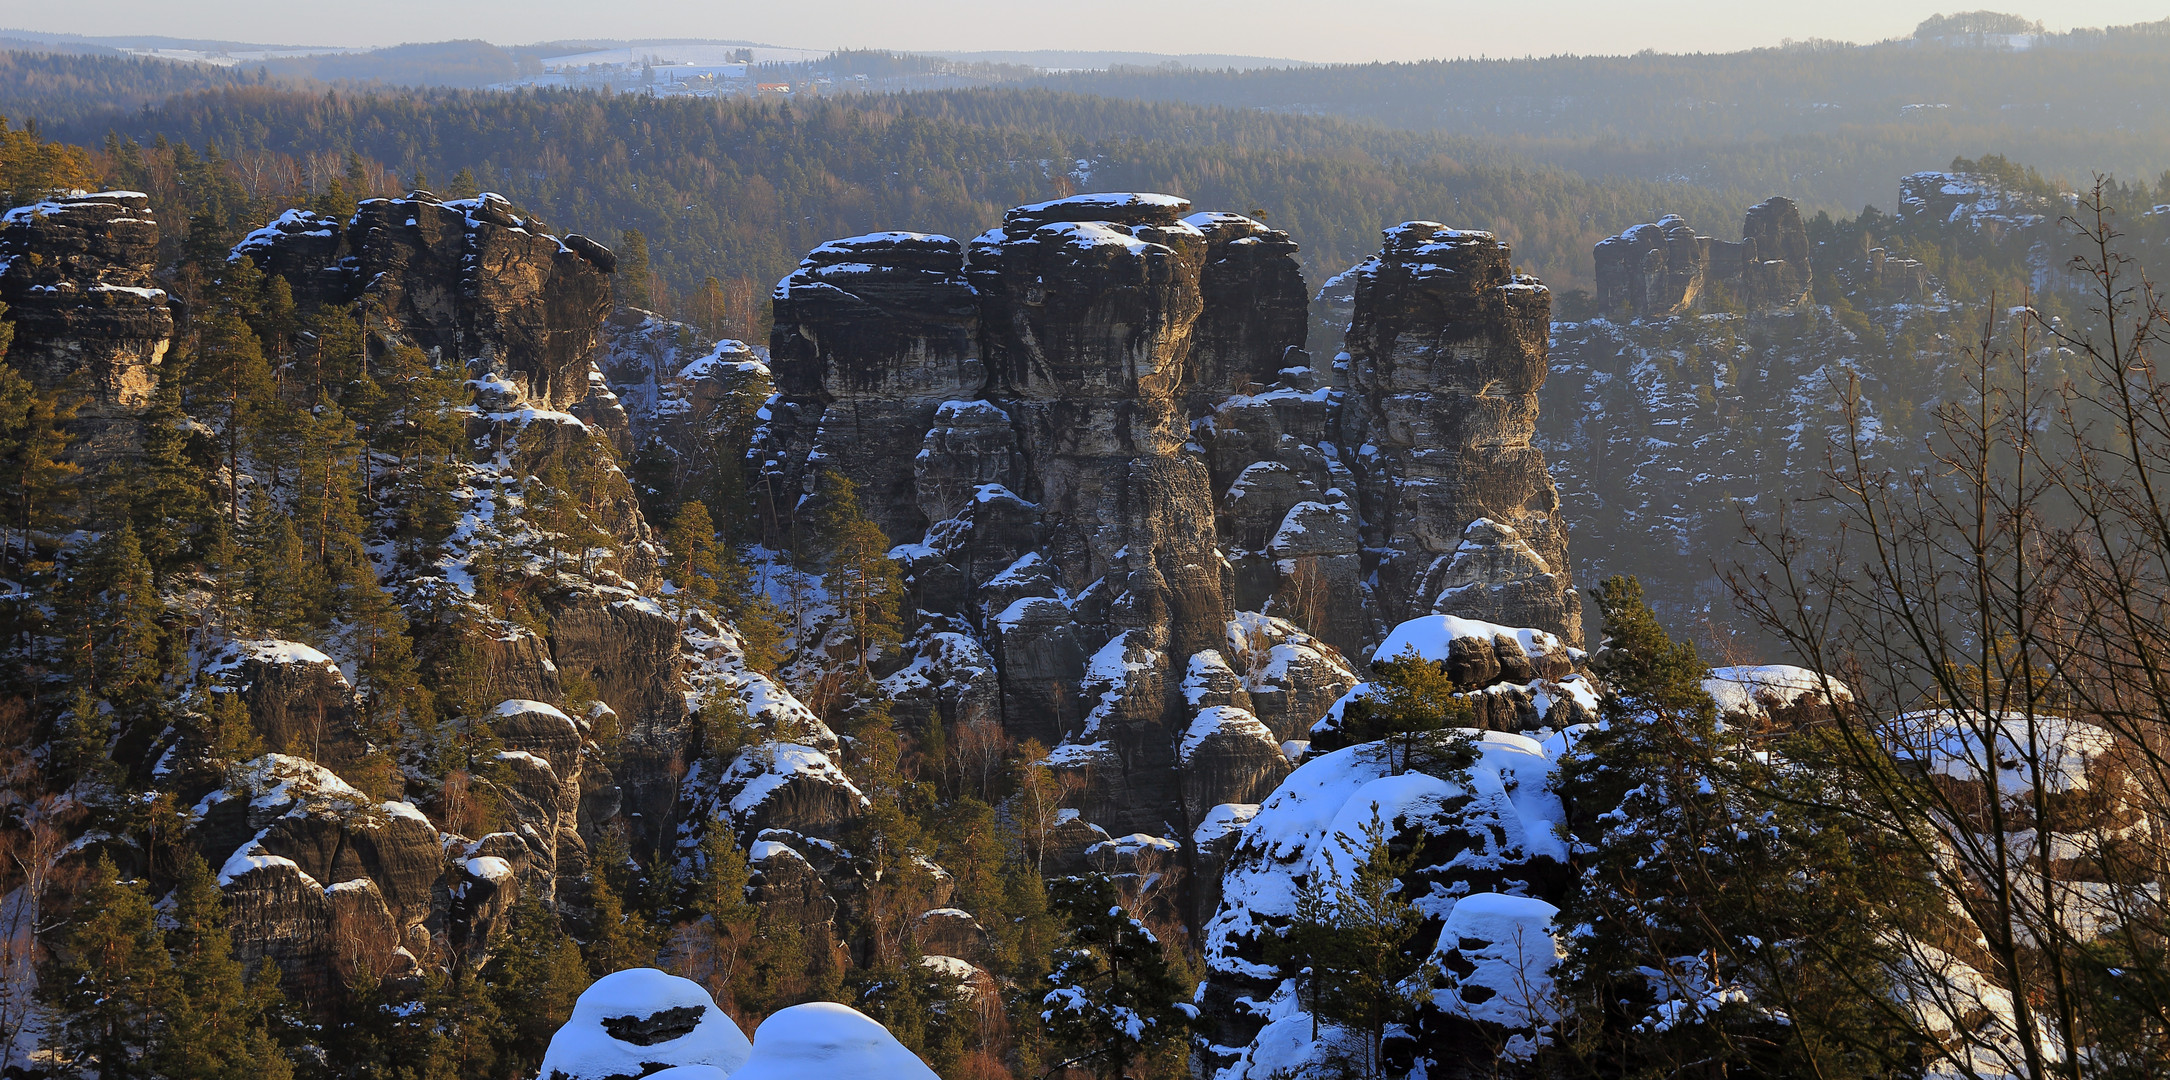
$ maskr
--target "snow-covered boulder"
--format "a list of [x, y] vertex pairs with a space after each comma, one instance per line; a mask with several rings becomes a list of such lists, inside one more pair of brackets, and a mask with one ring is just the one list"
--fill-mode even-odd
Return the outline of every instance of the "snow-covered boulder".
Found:
[[1248, 710], [1231, 705], [1215, 705], [1198, 710], [1178, 746], [1185, 809], [1194, 820], [1222, 803], [1250, 803], [1259, 801], [1289, 773], [1289, 763], [1272, 731]]
[[680, 789], [693, 797], [692, 813], [681, 816], [681, 820], [704, 822], [718, 816], [731, 823], [741, 837], [756, 837], [763, 829], [780, 829], [811, 836], [833, 836], [864, 809], [868, 801], [832, 759], [817, 748], [798, 743], [771, 743], [753, 744], [738, 750], [720, 776], [708, 775], [705, 761], [688, 774]]
[[[1411, 655], [1440, 667], [1452, 681], [1456, 693], [1474, 709], [1473, 727], [1489, 730], [1538, 734], [1596, 720], [1598, 698], [1593, 682], [1583, 668], [1584, 654], [1567, 646], [1558, 636], [1534, 628], [1519, 628], [1445, 615], [1429, 615], [1399, 624], [1372, 654], [1373, 665]], [[1326, 752], [1350, 744], [1340, 728], [1348, 705], [1373, 694], [1372, 685], [1359, 683], [1331, 705], [1309, 731], [1310, 752]]]
[[1721, 712], [1734, 721], [1762, 727], [1792, 728], [1828, 719], [1834, 709], [1845, 709], [1853, 700], [1849, 688], [1835, 680], [1826, 680], [1810, 669], [1788, 665], [1751, 665], [1714, 668], [1702, 684]]
[[[1536, 906], [1566, 883], [1565, 849], [1556, 829], [1565, 812], [1550, 787], [1558, 747], [1517, 734], [1469, 730], [1459, 734], [1476, 754], [1466, 773], [1453, 769], [1451, 756], [1417, 753], [1411, 763], [1377, 743], [1360, 744], [1312, 758], [1296, 769], [1240, 827], [1222, 882], [1222, 898], [1203, 935], [1207, 978], [1201, 994], [1208, 1075], [1218, 1080], [1262, 1080], [1274, 1070], [1295, 1067], [1287, 1055], [1331, 1052], [1332, 1038], [1314, 1044], [1298, 1003], [1279, 999], [1289, 975], [1273, 962], [1274, 941], [1296, 916], [1298, 896], [1307, 885], [1322, 884], [1330, 895], [1353, 877], [1369, 853], [1366, 830], [1376, 821], [1399, 851], [1414, 848], [1418, 857], [1400, 887], [1426, 918], [1423, 936], [1467, 985], [1487, 987], [1507, 976], [1489, 965], [1502, 961], [1506, 950], [1525, 949], [1532, 977], [1550, 972], [1552, 939], [1525, 918], [1513, 923], [1521, 937], [1503, 936], [1466, 956], [1452, 923], [1459, 903], [1486, 893]], [[1488, 1038], [1501, 1042], [1515, 1034], [1489, 1014], [1468, 1015], [1437, 1003], [1418, 1018], [1421, 1024], [1456, 1020], [1489, 1024]], [[1453, 1039], [1445, 1043], [1424, 1042], [1424, 1053], [1452, 1056], [1452, 1047], [1483, 1042]], [[1484, 920], [1482, 904], [1463, 919], [1489, 935], [1501, 919]], [[1259, 1040], [1288, 1042], [1283, 1052], [1261, 1055]], [[1244, 811], [1232, 807], [1225, 814], [1231, 825]], [[1457, 1002], [1483, 996], [1479, 988]], [[1522, 916], [1543, 909], [1524, 905]]]
[[[553, 1036], [540, 1069], [540, 1080], [631, 1080], [671, 1067], [704, 1066], [728, 1075], [747, 1063], [753, 1048], [743, 1033], [699, 984], [650, 967], [619, 971], [595, 981], [580, 995], [569, 1021]], [[683, 1080], [700, 1080], [709, 1074], [679, 1073]]]
[[935, 1072], [894, 1038], [882, 1024], [847, 1006], [828, 1002], [812, 1002], [783, 1009], [767, 1018], [757, 1029], [749, 1058], [732, 1076], [732, 1080], [936, 1080]]
[[1479, 1024], [1506, 1035], [1501, 1054], [1512, 1060], [1526, 1059], [1538, 1046], [1536, 1039], [1558, 1016], [1552, 975], [1561, 954], [1553, 923], [1559, 909], [1542, 899], [1489, 892], [1460, 897], [1446, 918], [1431, 958], [1440, 980], [1431, 997], [1443, 1017]]

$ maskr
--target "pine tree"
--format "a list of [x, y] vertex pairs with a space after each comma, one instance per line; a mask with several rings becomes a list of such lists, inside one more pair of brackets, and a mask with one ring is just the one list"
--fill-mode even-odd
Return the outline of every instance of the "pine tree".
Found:
[[164, 379], [143, 419], [143, 452], [129, 463], [126, 484], [131, 520], [155, 571], [170, 574], [192, 557], [202, 557], [206, 531], [215, 515], [212, 493], [205, 483], [206, 463], [190, 459], [191, 425], [182, 406], [177, 370]]
[[725, 561], [719, 558], [715, 529], [706, 507], [698, 501], [686, 501], [679, 509], [672, 521], [666, 540], [674, 567], [673, 582], [690, 605], [714, 607], [725, 591]]
[[1161, 943], [1149, 929], [1122, 910], [1115, 887], [1102, 875], [1063, 880], [1055, 897], [1055, 908], [1068, 925], [1060, 946], [1056, 949], [1040, 1016], [1057, 1047], [1073, 1056], [1067, 1064], [1080, 1067], [1088, 1062], [1099, 1075], [1122, 1080], [1132, 1063], [1182, 1039], [1197, 1011], [1187, 1003], [1188, 989], [1171, 975]]
[[[81, 469], [65, 460], [68, 439], [63, 427], [73, 418], [74, 409], [53, 392], [41, 391], [4, 362], [0, 364], [0, 505], [4, 505], [10, 534], [0, 555], [25, 568], [33, 561], [33, 536], [36, 532], [57, 530], [72, 522], [73, 494]], [[5, 354], [6, 341], [0, 339], [0, 356]], [[12, 324], [0, 323], [0, 329], [12, 331]]]
[[149, 1063], [168, 1080], [232, 1080], [245, 1077], [263, 1080], [289, 1080], [293, 1067], [271, 1038], [263, 1018], [279, 1001], [276, 979], [260, 979], [250, 986], [241, 963], [233, 956], [222, 896], [202, 858], [191, 850], [182, 859], [172, 898], [171, 917], [175, 925], [166, 935], [166, 947], [172, 959], [172, 973], [160, 997], [163, 1027]]
[[1401, 880], [1416, 864], [1417, 850], [1394, 854], [1385, 823], [1376, 815], [1364, 825], [1361, 843], [1347, 836], [1339, 837], [1339, 850], [1325, 849], [1299, 892], [1294, 921], [1281, 945], [1283, 969], [1297, 979], [1302, 1000], [1315, 1020], [1331, 1020], [1363, 1036], [1360, 1059], [1345, 1063], [1360, 1076], [1377, 1077], [1384, 1074], [1383, 1045], [1388, 1027], [1407, 1021], [1431, 993], [1424, 956], [1411, 951], [1425, 918], [1403, 894]]
[[1475, 709], [1459, 695], [1444, 665], [1424, 660], [1412, 647], [1393, 658], [1374, 662], [1368, 692], [1345, 705], [1339, 734], [1350, 744], [1386, 740], [1390, 751], [1399, 750], [1399, 762], [1390, 759], [1390, 769], [1397, 774], [1413, 767], [1413, 756], [1422, 753], [1427, 759], [1452, 758], [1445, 768], [1463, 768], [1474, 761], [1474, 746], [1464, 737], [1442, 737], [1449, 730], [1473, 727]]
[[1903, 1007], [1889, 995], [1895, 943], [1909, 916], [1931, 905], [1917, 858], [1894, 838], [1845, 824], [1842, 771], [1803, 771], [1817, 757], [1816, 734], [1753, 747], [1743, 729], [1720, 726], [1715, 704], [1701, 684], [1708, 672], [1691, 644], [1673, 641], [1658, 624], [1634, 578], [1614, 577], [1595, 590], [1605, 638], [1591, 666], [1607, 683], [1598, 723], [1564, 756], [1555, 785], [1566, 807], [1576, 880], [1561, 907], [1567, 955], [1561, 970], [1563, 995], [1579, 1005], [1564, 1051], [1627, 1076], [1675, 1075], [1683, 1069], [1822, 1078], [1888, 1075], [1907, 1058]]
[[497, 942], [482, 977], [491, 988], [503, 1031], [499, 1055], [515, 1075], [532, 1075], [553, 1033], [568, 1020], [578, 996], [591, 979], [578, 945], [565, 933], [555, 912], [538, 896], [523, 896], [513, 910], [504, 938]]
[[258, 431], [260, 414], [272, 404], [273, 375], [249, 320], [256, 312], [255, 294], [261, 277], [249, 259], [239, 259], [225, 265], [225, 274], [214, 285], [208, 307], [200, 321], [194, 354], [186, 368], [193, 398], [214, 408], [225, 460], [229, 527], [239, 531], [241, 452]]
[[315, 625], [310, 608], [310, 598], [317, 592], [317, 581], [291, 516], [266, 511], [252, 526], [244, 556], [252, 622], [258, 631], [271, 637], [304, 638]]
[[463, 166], [448, 183], [443, 197], [456, 200], [477, 198], [481, 193], [480, 186], [471, 168]]
[[171, 966], [144, 883], [122, 879], [112, 862], [102, 855], [93, 867], [89, 884], [81, 893], [73, 920], [63, 931], [39, 985], [58, 1015], [50, 1046], [77, 1071], [108, 1080], [131, 1080], [154, 1075], [145, 1058], [157, 1035], [157, 1004], [167, 992]]
[[624, 229], [621, 234], [616, 267], [621, 289], [621, 302], [628, 307], [651, 310], [656, 306], [653, 295], [648, 245], [644, 234], [636, 229]]
[[825, 469], [820, 478], [825, 500], [815, 529], [824, 553], [829, 590], [843, 609], [852, 632], [858, 669], [862, 679], [868, 676], [870, 658], [899, 641], [899, 606], [903, 592], [901, 574], [896, 563], [887, 556], [890, 546], [879, 525], [865, 511], [854, 483], [837, 470]]
[[93, 565], [97, 590], [91, 615], [99, 634], [93, 653], [98, 692], [125, 710], [149, 708], [156, 701], [165, 671], [164, 654], [165, 632], [160, 622], [165, 610], [155, 590], [150, 565], [137, 541], [132, 527], [126, 524], [106, 538]]

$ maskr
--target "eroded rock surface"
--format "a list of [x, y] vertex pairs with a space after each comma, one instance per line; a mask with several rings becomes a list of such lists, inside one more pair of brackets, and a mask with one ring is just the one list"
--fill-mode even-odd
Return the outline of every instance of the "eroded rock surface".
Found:
[[70, 455], [83, 464], [109, 461], [128, 454], [140, 443], [139, 417], [155, 395], [175, 323], [165, 293], [152, 278], [160, 232], [145, 194], [134, 192], [106, 192], [62, 198], [9, 210], [0, 222], [0, 299], [16, 329], [7, 361], [41, 390], [65, 386], [80, 397], [71, 432], [78, 440]]

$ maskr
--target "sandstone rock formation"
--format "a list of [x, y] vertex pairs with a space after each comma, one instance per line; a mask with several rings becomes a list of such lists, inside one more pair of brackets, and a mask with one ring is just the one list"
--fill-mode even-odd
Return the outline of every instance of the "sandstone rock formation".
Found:
[[1543, 629], [1576, 643], [1581, 639], [1580, 608], [1566, 564], [1566, 529], [1543, 454], [1532, 445], [1549, 332], [1549, 293], [1540, 282], [1512, 273], [1508, 247], [1490, 234], [1453, 231], [1434, 223], [1413, 221], [1389, 230], [1383, 252], [1356, 271], [1355, 313], [1348, 334], [1350, 401], [1343, 410], [1341, 446], [1351, 447], [1366, 546], [1380, 553], [1372, 602], [1389, 627], [1429, 610]]
[[364, 331], [390, 329], [427, 351], [476, 362], [483, 372], [501, 368], [528, 401], [559, 410], [590, 396], [590, 355], [599, 325], [612, 309], [609, 275], [616, 261], [609, 249], [578, 235], [553, 236], [542, 222], [522, 215], [499, 195], [447, 202], [419, 190], [399, 199], [368, 199], [345, 225], [304, 211], [291, 211], [244, 239], [235, 252], [288, 279], [300, 304], [351, 303], [365, 298]]
[[1386, 249], [1358, 271], [1347, 362], [1323, 373], [1306, 353], [1306, 291], [1289, 236], [1238, 214], [1201, 213], [1165, 194], [1099, 194], [1019, 207], [969, 244], [916, 233], [882, 233], [825, 243], [776, 288], [775, 396], [751, 451], [772, 505], [787, 510], [818, 491], [818, 471], [833, 467], [855, 482], [905, 563], [914, 633], [882, 670], [909, 714], [968, 724], [998, 719], [1007, 735], [1059, 746], [1048, 763], [1074, 780], [1076, 806], [1109, 833], [1187, 838], [1221, 807], [1253, 804], [1276, 784], [1317, 718], [1357, 680], [1341, 653], [1367, 649], [1403, 618], [1433, 610], [1541, 628], [1579, 642], [1580, 625], [1553, 488], [1529, 439], [1545, 363], [1548, 293], [1510, 272], [1507, 248], [1492, 237], [1416, 222], [1388, 231]]
[[149, 197], [137, 192], [107, 192], [56, 199], [10, 210], [0, 222], [0, 299], [17, 331], [7, 357], [10, 364], [43, 390], [64, 386], [80, 396], [71, 432], [78, 440], [71, 454], [82, 462], [108, 461], [132, 451], [139, 441], [138, 418], [155, 394], [174, 325], [166, 294], [152, 278], [160, 228], [149, 211]]
[[1789, 198], [1775, 197], [1748, 209], [1739, 243], [1697, 235], [1683, 219], [1672, 214], [1657, 222], [1638, 225], [1599, 243], [1595, 249], [1598, 309], [1611, 317], [1660, 317], [1703, 308], [1720, 294], [1749, 310], [1787, 309], [1806, 302], [1810, 281], [1809, 244], [1797, 206]]

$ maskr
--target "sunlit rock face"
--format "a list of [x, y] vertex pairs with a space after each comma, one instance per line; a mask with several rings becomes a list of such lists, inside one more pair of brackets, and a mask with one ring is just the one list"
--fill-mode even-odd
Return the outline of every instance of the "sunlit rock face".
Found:
[[134, 192], [107, 192], [66, 197], [9, 210], [0, 222], [0, 299], [16, 329], [7, 361], [40, 389], [68, 388], [77, 400], [70, 456], [80, 463], [94, 465], [129, 454], [140, 442], [138, 418], [156, 393], [175, 322], [165, 293], [152, 278], [160, 232], [145, 195]]

